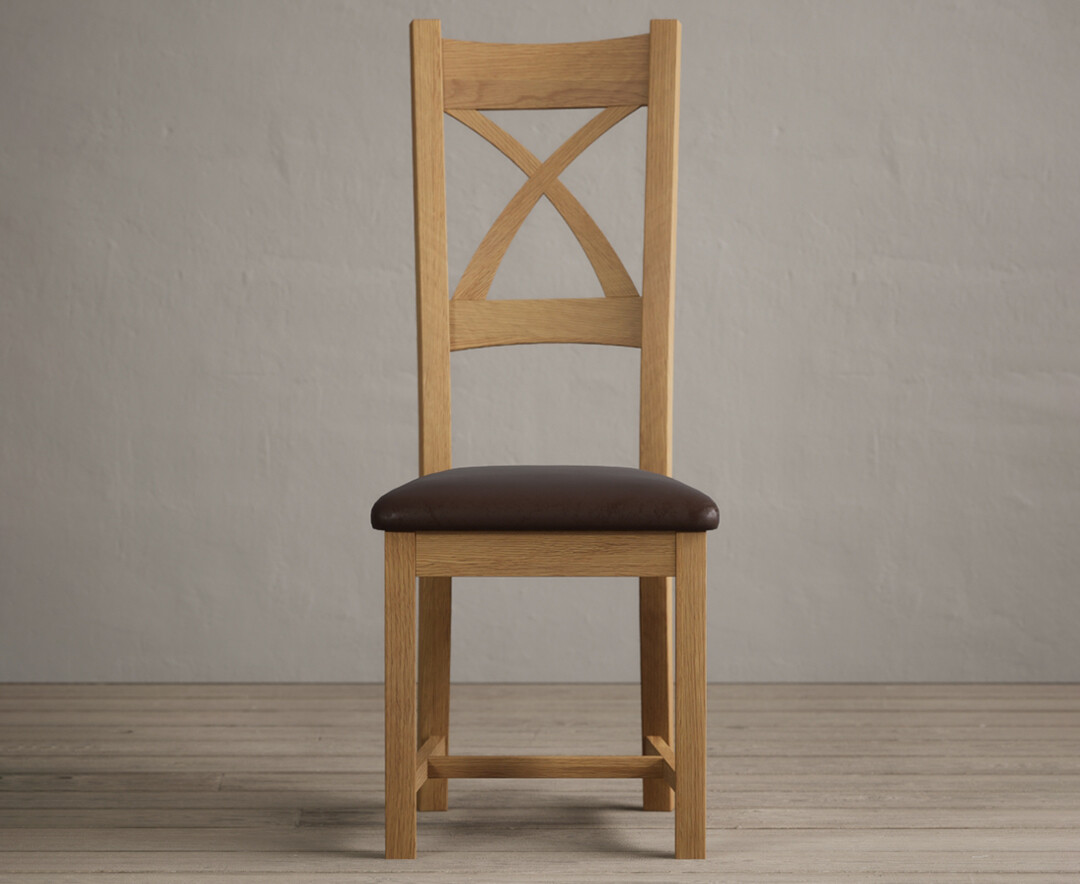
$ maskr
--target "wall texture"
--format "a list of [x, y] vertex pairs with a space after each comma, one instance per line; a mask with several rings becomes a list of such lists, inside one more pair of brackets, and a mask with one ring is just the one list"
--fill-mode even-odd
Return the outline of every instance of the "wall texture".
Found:
[[[721, 680], [1080, 680], [1080, 247], [1080, 5], [1070, 2], [331, 2], [147, 0], [3, 0], [0, 24], [0, 680], [377, 680], [381, 678], [381, 537], [367, 527], [368, 506], [384, 488], [414, 476], [416, 441], [407, 30], [410, 17], [443, 17], [446, 35], [502, 41], [583, 39], [642, 32], [650, 17], [678, 16], [685, 22], [676, 386], [676, 474], [717, 497], [724, 527], [711, 537], [710, 678]], [[632, 351], [553, 346], [454, 355], [456, 462], [636, 462], [636, 357]], [[636, 599], [633, 581], [458, 581], [453, 676], [461, 680], [634, 680]], [[598, 141], [564, 176], [640, 278], [641, 113]], [[452, 276], [521, 180], [520, 172], [449, 120]], [[552, 209], [541, 204], [510, 249], [493, 296], [597, 295], [587, 263]], [[500, 121], [543, 156], [580, 122], [570, 113], [542, 118], [503, 113]]]

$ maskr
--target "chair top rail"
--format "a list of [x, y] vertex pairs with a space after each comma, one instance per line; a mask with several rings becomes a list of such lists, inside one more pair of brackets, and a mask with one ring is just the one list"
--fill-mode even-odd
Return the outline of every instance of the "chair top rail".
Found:
[[635, 36], [588, 42], [552, 44], [507, 44], [443, 39], [443, 104], [445, 109], [599, 108], [620, 105], [645, 105], [648, 100], [649, 66], [649, 33]]

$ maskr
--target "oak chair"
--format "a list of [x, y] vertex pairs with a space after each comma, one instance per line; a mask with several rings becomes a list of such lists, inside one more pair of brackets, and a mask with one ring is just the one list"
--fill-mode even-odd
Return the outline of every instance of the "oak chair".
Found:
[[[706, 531], [716, 527], [718, 511], [710, 497], [670, 478], [672, 443], [672, 354], [680, 48], [679, 22], [652, 20], [649, 34], [587, 43], [536, 45], [489, 44], [443, 39], [437, 19], [411, 25], [415, 223], [420, 409], [420, 477], [382, 496], [372, 509], [372, 525], [385, 532], [385, 766], [387, 859], [416, 857], [417, 812], [447, 809], [447, 780], [456, 777], [615, 777], [643, 779], [643, 809], [675, 812], [675, 857], [700, 859], [705, 853]], [[470, 576], [639, 576], [642, 725], [641, 756], [481, 756], [448, 754], [451, 578]], [[607, 467], [507, 466], [450, 468], [450, 352], [479, 347], [546, 342], [607, 344], [641, 348], [640, 469]], [[647, 106], [643, 291], [640, 295], [617, 255], [584, 208], [557, 178], [572, 160], [605, 131], [642, 106]], [[454, 117], [500, 150], [528, 176], [475, 251], [451, 298], [449, 290], [445, 206], [444, 113]], [[536, 300], [486, 300], [497, 266], [525, 217], [544, 195], [574, 231], [599, 279], [603, 297]], [[544, 162], [495, 124], [482, 109], [602, 108]], [[672, 575], [675, 579], [675, 681], [672, 672]]]

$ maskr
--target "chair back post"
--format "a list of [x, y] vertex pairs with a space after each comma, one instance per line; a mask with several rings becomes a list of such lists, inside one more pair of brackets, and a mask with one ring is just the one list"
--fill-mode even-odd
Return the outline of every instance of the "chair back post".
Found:
[[412, 106], [413, 141], [415, 252], [417, 323], [419, 423], [419, 474], [424, 475], [451, 468], [450, 393], [450, 346], [444, 137], [444, 110], [441, 24], [439, 20], [415, 20], [411, 24]]
[[672, 425], [674, 304], [681, 25], [676, 20], [653, 20], [650, 25], [649, 74], [646, 163], [640, 404], [640, 468], [670, 476], [672, 468]]

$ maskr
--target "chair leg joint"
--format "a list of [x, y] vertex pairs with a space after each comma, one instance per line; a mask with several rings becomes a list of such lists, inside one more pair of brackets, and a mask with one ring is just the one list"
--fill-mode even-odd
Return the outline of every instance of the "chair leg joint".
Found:
[[655, 754], [663, 760], [663, 769], [662, 778], [672, 790], [676, 790], [676, 765], [674, 751], [667, 741], [658, 736], [652, 735], [646, 737], [646, 742], [648, 754]]

